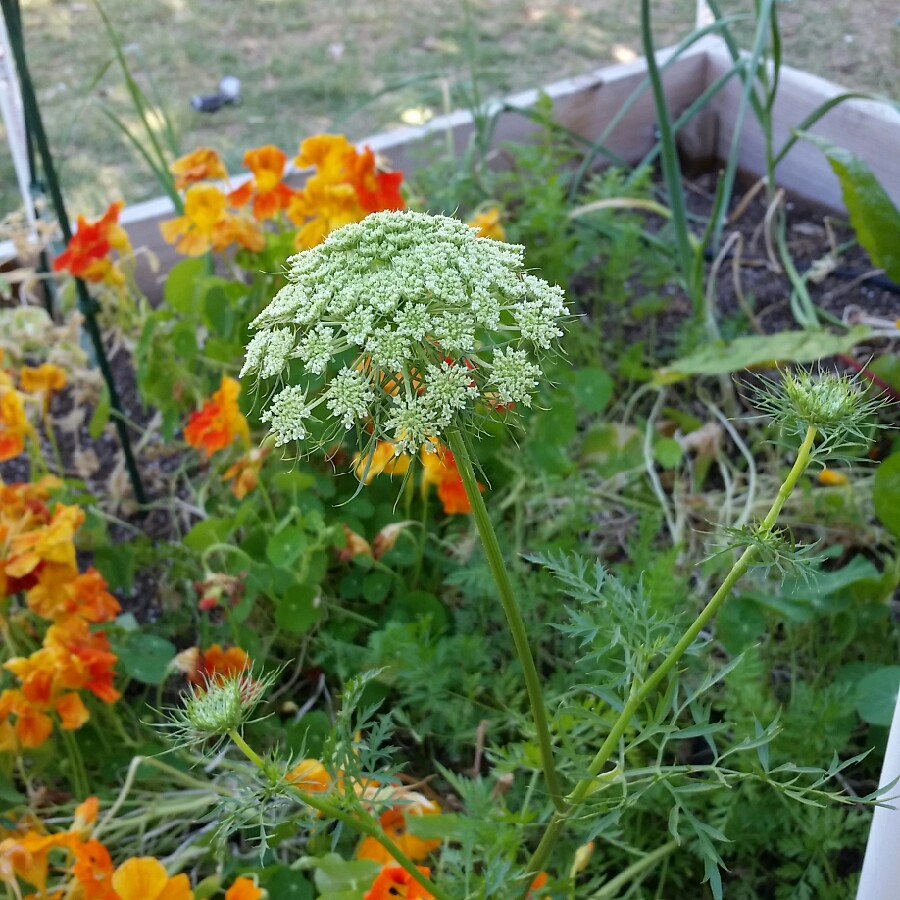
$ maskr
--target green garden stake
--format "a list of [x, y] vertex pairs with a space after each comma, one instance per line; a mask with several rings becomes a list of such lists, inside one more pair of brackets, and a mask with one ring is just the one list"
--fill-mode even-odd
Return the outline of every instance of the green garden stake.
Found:
[[[20, 15], [16, 0], [0, 0], [21, 87], [26, 131], [33, 136], [41, 161], [47, 186], [62, 233], [66, 243], [70, 241], [72, 233], [29, 71], [26, 61]], [[78, 310], [82, 313], [95, 357], [108, 391], [111, 413], [122, 447], [126, 467], [136, 500], [141, 505], [146, 504], [146, 497], [134, 457], [126, 422], [96, 317], [100, 305], [90, 294], [83, 280], [75, 279]]]

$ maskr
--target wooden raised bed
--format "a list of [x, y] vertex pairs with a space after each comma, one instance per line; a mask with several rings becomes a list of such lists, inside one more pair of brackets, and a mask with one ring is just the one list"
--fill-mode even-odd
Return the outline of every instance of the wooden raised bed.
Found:
[[[895, 202], [900, 206], [900, 114], [888, 105], [864, 100], [848, 100], [833, 109], [809, 131], [828, 138], [866, 161]], [[542, 90], [553, 99], [554, 117], [560, 124], [591, 141], [596, 140], [646, 76], [646, 62], [642, 59], [605, 67], [591, 73], [553, 83]], [[428, 143], [435, 143], [438, 152], [445, 152], [448, 131], [458, 151], [462, 152], [474, 130], [471, 113], [459, 111], [432, 120], [426, 125], [383, 132], [360, 141], [388, 158], [395, 169], [411, 172], [428, 160]], [[733, 77], [678, 139], [684, 156], [708, 165], [725, 158], [729, 152], [742, 90], [741, 80]], [[723, 40], [708, 36], [689, 49], [665, 71], [664, 82], [671, 115], [675, 118], [732, 65]], [[839, 184], [820, 150], [800, 140], [777, 168], [778, 184], [800, 199], [812, 201], [840, 213], [844, 210]], [[774, 147], [779, 149], [799, 123], [820, 104], [845, 90], [827, 80], [784, 66], [773, 112]], [[645, 90], [617, 125], [604, 146], [629, 164], [639, 162], [656, 142], [656, 115], [650, 92]], [[128, 207], [121, 216], [135, 246], [146, 246], [158, 255], [163, 273], [179, 258], [162, 240], [157, 225], [173, 215], [169, 199], [159, 198]], [[763, 132], [748, 111], [740, 139], [739, 168], [746, 174], [759, 177], [764, 173]], [[510, 110], [501, 114], [494, 135], [494, 145], [528, 140], [538, 127], [527, 117]], [[533, 89], [505, 98], [506, 106], [528, 111], [536, 104], [540, 93]], [[146, 271], [139, 280], [150, 293], [158, 293]], [[306, 174], [293, 170], [287, 180], [295, 185], [301, 184]], [[670, 49], [659, 52], [660, 62], [672, 55]]]

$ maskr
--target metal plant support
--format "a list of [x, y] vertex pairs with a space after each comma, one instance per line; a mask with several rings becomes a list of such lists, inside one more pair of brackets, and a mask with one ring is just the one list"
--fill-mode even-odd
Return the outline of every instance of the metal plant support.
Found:
[[[47, 189], [66, 244], [71, 240], [72, 233], [50, 149], [27, 64], [19, 5], [17, 0], [0, 0], [11, 51], [14, 59], [21, 92], [25, 131], [29, 144], [33, 141], [39, 157]], [[134, 456], [127, 425], [96, 317], [100, 307], [98, 301], [90, 294], [84, 281], [75, 278], [77, 306], [84, 318], [85, 327], [90, 339], [95, 359], [106, 385], [110, 404], [110, 415], [116, 428], [122, 448], [125, 464], [136, 501], [142, 505], [146, 503], [146, 497]], [[34, 183], [34, 166], [32, 162], [32, 183]]]

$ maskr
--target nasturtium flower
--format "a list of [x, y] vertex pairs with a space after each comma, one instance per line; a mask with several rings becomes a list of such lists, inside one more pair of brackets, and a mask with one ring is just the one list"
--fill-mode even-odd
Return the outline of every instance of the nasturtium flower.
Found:
[[221, 189], [211, 184], [195, 184], [186, 191], [183, 215], [160, 224], [160, 230], [164, 240], [173, 245], [178, 252], [188, 256], [197, 257], [211, 251], [221, 251], [233, 244], [238, 244], [249, 250], [258, 251], [265, 245], [265, 237], [252, 223], [228, 211], [228, 199]]
[[849, 484], [849, 478], [847, 474], [837, 470], [825, 467], [818, 474], [818, 482], [826, 486], [843, 486]]
[[357, 478], [365, 484], [369, 484], [376, 475], [384, 474], [391, 475], [405, 475], [408, 471], [412, 460], [408, 454], [398, 454], [393, 444], [388, 441], [379, 441], [370, 454], [356, 454], [354, 458], [355, 473]]
[[249, 445], [249, 426], [238, 404], [240, 385], [238, 380], [223, 375], [219, 388], [202, 407], [191, 415], [184, 429], [184, 437], [188, 444], [198, 450], [202, 449], [208, 458], [214, 453], [227, 447], [236, 439], [240, 438], [245, 445]]
[[50, 863], [49, 856], [54, 849], [68, 849], [73, 837], [65, 832], [48, 835], [30, 829], [24, 834], [5, 838], [0, 843], [0, 881], [11, 887], [16, 887], [16, 876], [36, 888], [42, 897], [46, 896], [46, 889]]
[[0, 561], [8, 577], [19, 578], [32, 574], [43, 563], [62, 564], [74, 569], [76, 564], [75, 548], [73, 541], [75, 532], [84, 521], [84, 512], [79, 506], [57, 504], [48, 522], [42, 527], [16, 533], [10, 537], [4, 558]]
[[295, 247], [299, 250], [316, 247], [333, 231], [347, 224], [359, 221], [365, 214], [360, 206], [356, 192], [352, 185], [344, 182], [336, 183], [328, 182], [318, 176], [310, 176], [302, 192], [294, 193], [287, 208], [287, 214], [290, 221], [300, 226], [295, 241]]
[[230, 886], [225, 895], [225, 900], [259, 900], [263, 896], [263, 892], [255, 883], [252, 879], [245, 876], [241, 876]]
[[68, 565], [51, 563], [41, 566], [37, 575], [37, 583], [26, 592], [25, 599], [28, 608], [37, 615], [47, 620], [56, 621], [72, 616], [78, 617], [94, 624], [113, 620], [121, 610], [118, 600], [106, 590], [107, 582], [97, 570], [92, 567], [81, 573]]
[[105, 282], [118, 287], [124, 286], [124, 277], [109, 254], [115, 250], [120, 256], [132, 253], [127, 234], [118, 221], [125, 202], [117, 201], [109, 206], [103, 216], [95, 222], [90, 222], [79, 215], [75, 232], [72, 236], [65, 251], [54, 260], [53, 269], [58, 272], [67, 272], [77, 278], [96, 283]]
[[500, 209], [496, 206], [492, 206], [477, 213], [469, 223], [473, 227], [479, 229], [479, 237], [503, 241], [506, 237], [505, 230], [501, 222], [500, 215]]
[[328, 791], [332, 786], [332, 779], [322, 763], [316, 759], [307, 758], [303, 760], [292, 768], [286, 775], [287, 781], [306, 793], [319, 793]]
[[21, 393], [13, 387], [0, 385], [0, 463], [14, 458], [24, 451], [26, 438], [33, 434], [33, 428], [26, 415], [24, 399]]
[[183, 190], [198, 182], [207, 180], [227, 178], [227, 171], [218, 153], [213, 148], [201, 147], [176, 160], [170, 165], [169, 170], [175, 177], [175, 190]]
[[381, 440], [393, 443], [395, 453], [417, 454], [423, 444], [436, 451], [441, 436], [453, 429], [475, 430], [478, 417], [491, 413], [499, 404], [530, 406], [542, 374], [541, 361], [562, 334], [558, 323], [567, 313], [562, 289], [524, 272], [524, 247], [478, 238], [476, 230], [455, 219], [407, 211], [388, 211], [370, 215], [331, 234], [320, 246], [291, 257], [287, 283], [251, 324], [256, 332], [248, 346], [241, 375], [283, 381], [290, 359], [299, 358], [308, 377], [275, 391], [260, 418], [269, 424], [277, 446], [307, 439], [314, 421], [323, 421], [318, 446], [329, 446], [346, 430], [365, 427], [371, 451]]
[[250, 660], [248, 654], [242, 648], [235, 646], [224, 648], [219, 643], [214, 643], [204, 650], [199, 650], [190, 656], [178, 654], [185, 661], [190, 663], [186, 671], [189, 681], [199, 686], [203, 686], [210, 682], [222, 680], [250, 669]]
[[[364, 896], [364, 900], [396, 900], [396, 898], [405, 898], [405, 900], [433, 900], [433, 895], [424, 888], [402, 867], [395, 865], [385, 865], [376, 877], [371, 887]], [[430, 868], [420, 866], [416, 868], [426, 877], [430, 876]]]
[[402, 209], [406, 206], [400, 189], [403, 179], [403, 172], [382, 172], [377, 169], [375, 156], [369, 147], [365, 147], [361, 154], [355, 152], [346, 159], [346, 166], [349, 180], [355, 190], [361, 206], [368, 213]]
[[[407, 830], [407, 821], [410, 816], [435, 815], [441, 812], [440, 805], [419, 793], [402, 788], [396, 792], [396, 798], [402, 802], [388, 808], [379, 815], [379, 822], [386, 835], [394, 842], [405, 855], [415, 862], [425, 859], [430, 851], [440, 846], [441, 839], [422, 839]], [[356, 852], [356, 859], [370, 859], [383, 865], [396, 863], [387, 850], [371, 836], [364, 836]]]
[[111, 900], [116, 896], [113, 892], [112, 879], [114, 869], [110, 855], [106, 847], [94, 838], [83, 843], [74, 842], [72, 849], [75, 860], [73, 874], [81, 889], [84, 900]]
[[258, 483], [258, 476], [268, 451], [255, 447], [243, 455], [234, 463], [226, 469], [222, 476], [224, 481], [231, 482], [231, 493], [239, 500], [243, 500], [249, 493], [255, 489]]
[[[452, 452], [441, 444], [432, 453], [423, 448], [420, 457], [423, 468], [422, 484], [423, 492], [431, 485], [436, 485], [438, 496], [442, 503], [445, 514], [466, 514], [471, 512], [471, 504], [466, 493], [462, 478], [457, 468]], [[478, 488], [483, 492], [484, 488], [480, 483]]]
[[30, 393], [41, 393], [48, 396], [58, 392], [64, 388], [67, 382], [65, 370], [51, 363], [44, 363], [37, 367], [23, 366], [19, 374], [21, 389]]
[[157, 859], [147, 857], [129, 859], [117, 868], [111, 878], [112, 887], [118, 900], [193, 900], [193, 895], [187, 875], [181, 874], [170, 877], [165, 868]]
[[287, 159], [286, 154], [274, 145], [267, 145], [246, 151], [243, 160], [244, 166], [253, 172], [254, 176], [228, 195], [229, 202], [236, 207], [252, 203], [253, 216], [258, 220], [270, 219], [286, 208], [294, 192], [282, 180]]

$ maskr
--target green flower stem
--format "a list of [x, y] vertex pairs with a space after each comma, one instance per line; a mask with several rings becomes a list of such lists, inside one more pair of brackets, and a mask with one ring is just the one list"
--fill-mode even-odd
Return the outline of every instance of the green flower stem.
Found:
[[[588, 767], [588, 775], [579, 781], [565, 800], [565, 808], [554, 813], [529, 863], [528, 871], [534, 874], [542, 870], [567, 819], [596, 786], [596, 780], [616, 748], [636, 712], [674, 667], [731, 593], [736, 583], [746, 572], [758, 551], [753, 545], [745, 549], [713, 596], [670, 653], [640, 687], [635, 682], [621, 713]], [[787, 499], [810, 462], [817, 430], [809, 426], [791, 470], [782, 484], [770, 509], [760, 526], [762, 532], [770, 532]]]
[[546, 786], [558, 814], [567, 808], [563, 799], [559, 779], [555, 769], [549, 725], [540, 681], [530, 647], [526, 628], [518, 607], [496, 535], [480, 490], [464, 437], [458, 430], [454, 429], [448, 433], [448, 441], [472, 509], [473, 515], [490, 569], [497, 587], [502, 607], [506, 616], [520, 664], [522, 668], [539, 746]]
[[[338, 820], [375, 839], [403, 869], [437, 900], [450, 900], [449, 896], [420, 871], [412, 860], [388, 837], [374, 818], [363, 811], [352, 814], [327, 801], [306, 792], [295, 785], [290, 785], [303, 803], [319, 811], [328, 818]], [[230, 738], [253, 764], [264, 774], [268, 774], [270, 767], [243, 738], [239, 731], [233, 730], [228, 733]]]
[[648, 871], [676, 849], [679, 845], [677, 841], [672, 840], [641, 857], [601, 887], [599, 891], [592, 895], [591, 900], [608, 900], [617, 896], [621, 890], [631, 884], [633, 880], [645, 877]]
[[76, 796], [83, 801], [90, 793], [90, 786], [81, 753], [72, 731], [61, 727], [61, 723], [57, 721], [57, 725], [68, 755], [72, 770], [71, 777], [71, 783]]

